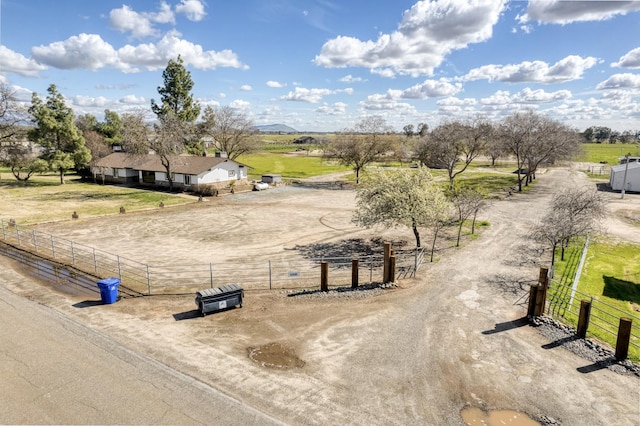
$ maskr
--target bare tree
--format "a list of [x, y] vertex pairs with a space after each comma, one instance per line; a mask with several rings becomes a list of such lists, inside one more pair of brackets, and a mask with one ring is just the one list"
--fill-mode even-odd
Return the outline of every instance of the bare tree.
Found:
[[464, 172], [472, 161], [484, 152], [486, 142], [491, 133], [492, 125], [487, 121], [479, 118], [468, 122], [454, 121], [441, 124], [419, 142], [416, 148], [416, 156], [421, 163], [429, 167], [447, 169], [450, 189], [454, 187], [454, 177]]
[[15, 92], [6, 83], [0, 83], [0, 142], [14, 137], [19, 130], [22, 123], [26, 122], [27, 116], [26, 108], [19, 103], [15, 96]]
[[214, 108], [207, 106], [204, 112], [203, 119], [199, 126], [199, 132], [201, 136], [207, 136], [211, 138], [216, 149], [226, 153], [229, 158], [233, 160], [242, 155], [255, 151], [259, 146], [258, 133], [254, 126], [254, 123], [242, 112], [229, 106], [225, 106], [218, 108]]
[[463, 223], [472, 216], [472, 235], [475, 231], [475, 224], [477, 213], [481, 210], [485, 203], [485, 196], [479, 191], [471, 188], [457, 189], [451, 192], [450, 198], [457, 214], [458, 228], [456, 247], [459, 246]]
[[549, 212], [533, 227], [532, 236], [536, 241], [549, 244], [552, 250], [551, 266], [555, 264], [555, 250], [561, 246], [561, 260], [564, 260], [564, 253], [567, 246], [577, 237], [585, 237], [599, 231], [599, 220], [606, 214], [606, 202], [595, 188], [583, 186], [568, 186], [554, 194]]
[[337, 134], [335, 138], [330, 142], [325, 151], [325, 156], [337, 159], [344, 165], [353, 167], [356, 174], [356, 183], [360, 183], [360, 173], [363, 168], [369, 164], [377, 160], [387, 152], [391, 147], [388, 135], [392, 130], [384, 118], [375, 116], [366, 118], [361, 121], [352, 129], [347, 129]]

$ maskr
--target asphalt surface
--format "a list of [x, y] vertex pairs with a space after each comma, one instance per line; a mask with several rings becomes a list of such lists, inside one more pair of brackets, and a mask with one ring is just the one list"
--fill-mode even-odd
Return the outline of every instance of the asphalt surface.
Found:
[[21, 277], [8, 267], [0, 270], [0, 395], [0, 424], [221, 424], [227, 425], [278, 424], [274, 420], [192, 378], [174, 371], [151, 359], [132, 352], [104, 336], [76, 322], [49, 308], [14, 294], [6, 289], [3, 284]]

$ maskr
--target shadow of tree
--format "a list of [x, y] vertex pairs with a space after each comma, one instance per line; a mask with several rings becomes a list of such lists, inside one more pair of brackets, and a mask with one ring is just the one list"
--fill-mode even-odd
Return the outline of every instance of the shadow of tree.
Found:
[[408, 242], [403, 240], [387, 241], [380, 238], [373, 238], [369, 240], [365, 240], [360, 238], [353, 238], [330, 242], [317, 243], [306, 245], [297, 245], [292, 249], [299, 252], [304, 257], [308, 259], [329, 258], [362, 257], [382, 254], [384, 250], [384, 242], [390, 242], [393, 249], [401, 249], [407, 246]]
[[603, 292], [603, 295], [610, 298], [632, 302], [640, 305], [640, 284], [608, 276], [602, 276], [605, 284]]

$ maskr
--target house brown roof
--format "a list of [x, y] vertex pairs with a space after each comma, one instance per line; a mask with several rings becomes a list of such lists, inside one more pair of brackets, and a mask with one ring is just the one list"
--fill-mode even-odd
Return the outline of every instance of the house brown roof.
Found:
[[[138, 156], [129, 155], [125, 153], [113, 153], [101, 159], [95, 164], [98, 167], [125, 168], [146, 171], [162, 172], [166, 171], [160, 160], [159, 156], [153, 154], [149, 154]], [[230, 161], [244, 166], [243, 164], [223, 157], [185, 156], [171, 156], [170, 158], [172, 172], [177, 173], [197, 175], [212, 169], [217, 165], [226, 161]]]

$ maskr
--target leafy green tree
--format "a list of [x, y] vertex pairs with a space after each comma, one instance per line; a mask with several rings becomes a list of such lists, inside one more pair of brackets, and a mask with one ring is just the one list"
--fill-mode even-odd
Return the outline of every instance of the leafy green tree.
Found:
[[47, 162], [37, 157], [28, 146], [18, 142], [3, 145], [3, 149], [0, 152], [0, 163], [10, 169], [14, 177], [19, 181], [27, 181], [35, 173], [42, 173], [48, 170], [49, 166]]
[[[406, 226], [412, 228], [416, 241], [416, 247], [421, 247], [419, 227], [433, 227], [437, 239], [437, 231], [448, 216], [450, 210], [450, 206], [443, 191], [433, 178], [429, 170], [425, 166], [417, 169], [403, 169], [376, 171], [370, 174], [357, 189], [356, 196], [357, 204], [353, 219], [354, 223], [368, 228], [377, 225], [390, 226]], [[435, 238], [432, 248], [432, 256], [435, 245]]]
[[85, 146], [85, 142], [81, 132], [74, 123], [74, 114], [71, 108], [66, 105], [62, 94], [58, 92], [57, 87], [52, 83], [47, 90], [49, 94], [45, 103], [34, 92], [32, 96], [32, 106], [28, 109], [33, 118], [34, 128], [29, 131], [27, 138], [43, 147], [44, 151], [41, 158], [47, 161], [51, 170], [59, 171], [60, 183], [64, 184], [65, 173], [74, 168], [79, 169], [86, 166], [91, 160], [90, 150]]
[[392, 129], [386, 122], [385, 118], [377, 117], [369, 117], [362, 120], [352, 129], [347, 129], [340, 133], [330, 142], [325, 151], [325, 156], [331, 158], [336, 158], [342, 165], [353, 167], [356, 174], [356, 183], [360, 183], [360, 173], [363, 168], [372, 162], [376, 161], [388, 151], [391, 147], [389, 135]]
[[105, 113], [105, 118], [103, 122], [98, 122], [95, 129], [99, 133], [104, 137], [105, 143], [112, 145], [122, 145], [122, 120], [116, 111], [107, 109], [103, 112]]
[[414, 127], [412, 124], [408, 124], [403, 127], [403, 131], [406, 137], [409, 138], [414, 136], [415, 134]]
[[194, 85], [190, 72], [186, 70], [183, 59], [179, 55], [176, 60], [169, 60], [167, 67], [163, 72], [164, 85], [157, 88], [161, 98], [159, 105], [153, 98], [151, 101], [151, 108], [160, 120], [170, 112], [181, 121], [191, 123], [195, 121], [200, 114], [201, 108], [198, 102], [193, 99], [193, 95], [190, 93]]

